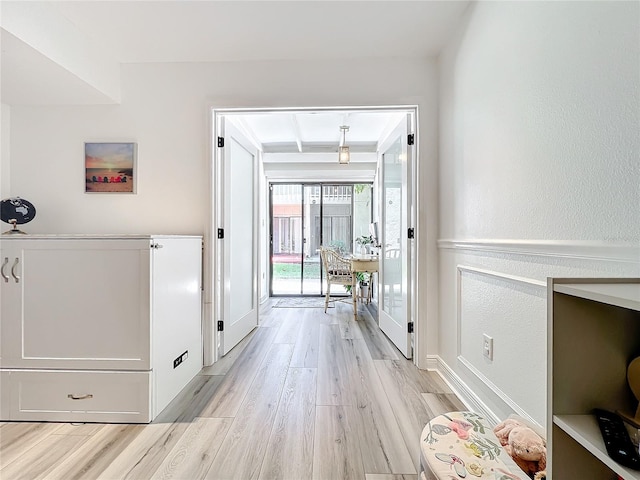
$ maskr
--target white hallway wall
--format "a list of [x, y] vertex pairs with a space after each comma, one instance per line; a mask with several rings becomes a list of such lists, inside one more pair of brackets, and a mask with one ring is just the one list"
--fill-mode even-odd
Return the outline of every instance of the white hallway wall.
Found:
[[9, 172], [10, 158], [9, 140], [10, 136], [10, 107], [4, 104], [0, 104], [0, 187], [0, 199], [6, 197], [10, 194], [9, 187], [9, 182], [10, 176]]
[[[544, 285], [547, 276], [640, 276], [640, 4], [636, 2], [480, 2], [467, 10], [463, 24], [441, 56], [440, 159], [440, 316], [439, 357], [432, 359], [456, 380], [476, 391], [484, 404], [502, 419], [514, 409], [544, 426], [546, 390], [546, 293]], [[494, 358], [492, 362], [482, 357], [482, 333], [494, 337]]]
[[[437, 69], [435, 60], [413, 59], [356, 59], [318, 62], [191, 63], [175, 64], [130, 64], [122, 66], [122, 102], [116, 105], [40, 107], [11, 106], [9, 181], [10, 194], [27, 198], [37, 206], [37, 217], [26, 229], [33, 233], [187, 233], [206, 234], [209, 213], [210, 107], [268, 107], [418, 105], [420, 117], [420, 204], [419, 211], [420, 253], [421, 313], [420, 336], [425, 339], [427, 328], [437, 327], [437, 175]], [[88, 141], [132, 141], [138, 144], [138, 168], [137, 195], [84, 194], [83, 143]], [[430, 349], [436, 349], [437, 335], [429, 335]], [[426, 366], [426, 355], [420, 362]]]

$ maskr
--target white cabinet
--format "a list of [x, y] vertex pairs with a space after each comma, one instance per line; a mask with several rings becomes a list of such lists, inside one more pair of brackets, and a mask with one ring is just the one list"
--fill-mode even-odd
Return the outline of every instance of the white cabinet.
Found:
[[51, 236], [29, 235], [0, 238], [0, 379], [1, 384], [0, 415], [1, 420], [33, 420], [128, 422], [150, 422], [200, 370], [202, 365], [201, 314], [201, 274], [202, 240], [196, 236]]
[[635, 412], [637, 405], [626, 380], [627, 367], [631, 360], [640, 355], [640, 279], [552, 279], [548, 280], [548, 409], [547, 422], [549, 478], [559, 480], [609, 479], [640, 480], [640, 472], [623, 467], [608, 456], [595, 417], [591, 414], [594, 408]]

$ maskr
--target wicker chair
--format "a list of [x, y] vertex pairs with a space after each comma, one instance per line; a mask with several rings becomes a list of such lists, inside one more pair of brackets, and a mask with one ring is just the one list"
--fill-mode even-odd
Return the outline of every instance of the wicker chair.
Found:
[[326, 313], [330, 299], [330, 295], [331, 285], [353, 286], [353, 279], [351, 269], [351, 261], [343, 257], [336, 251], [330, 248], [325, 247], [321, 247], [320, 252], [324, 268], [327, 282], [327, 289], [325, 299], [325, 313]]

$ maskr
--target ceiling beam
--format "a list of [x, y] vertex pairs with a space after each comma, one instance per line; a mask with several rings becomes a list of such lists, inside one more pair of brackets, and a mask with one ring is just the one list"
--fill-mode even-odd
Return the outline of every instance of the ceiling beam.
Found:
[[[299, 143], [287, 142], [280, 142], [278, 143], [263, 143], [263, 151], [266, 153], [337, 153], [338, 149], [338, 144], [333, 142], [303, 142]], [[377, 150], [377, 142], [356, 142], [348, 144], [352, 153], [375, 153]]]
[[292, 125], [294, 131], [295, 139], [299, 154], [300, 153], [302, 153], [302, 137], [299, 125], [297, 118], [297, 115], [293, 114], [288, 117], [291, 119]]
[[336, 164], [321, 163], [298, 164], [296, 168], [292, 168], [290, 163], [264, 163], [264, 170], [265, 174], [270, 181], [284, 180], [299, 181], [351, 181], [364, 183], [373, 181], [375, 177], [377, 162], [352, 163], [344, 165]]

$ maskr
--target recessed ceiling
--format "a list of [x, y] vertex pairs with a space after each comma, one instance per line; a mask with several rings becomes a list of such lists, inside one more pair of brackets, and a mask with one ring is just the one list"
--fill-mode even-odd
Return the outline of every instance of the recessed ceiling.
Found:
[[342, 134], [340, 127], [345, 126], [349, 127], [345, 135], [346, 144], [350, 146], [352, 153], [376, 153], [380, 139], [401, 121], [407, 112], [396, 110], [320, 110], [318, 111], [277, 111], [231, 114], [227, 116], [249, 134], [255, 142], [259, 144], [265, 154], [280, 153], [337, 153]]

